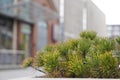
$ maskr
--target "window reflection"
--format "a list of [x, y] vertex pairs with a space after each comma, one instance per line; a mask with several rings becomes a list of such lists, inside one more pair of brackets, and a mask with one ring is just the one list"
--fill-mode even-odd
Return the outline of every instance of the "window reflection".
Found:
[[12, 29], [12, 20], [8, 20], [3, 18], [3, 20], [1, 17], [0, 24], [1, 22], [0, 27], [0, 49], [12, 49], [12, 33], [13, 35], [12, 31], [13, 27]]

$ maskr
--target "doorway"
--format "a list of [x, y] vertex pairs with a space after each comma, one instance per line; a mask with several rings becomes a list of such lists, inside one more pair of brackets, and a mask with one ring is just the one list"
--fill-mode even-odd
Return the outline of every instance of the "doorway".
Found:
[[24, 56], [26, 58], [30, 56], [32, 55], [30, 54], [31, 52], [30, 53], [31, 49], [29, 48], [31, 48], [31, 44], [30, 41], [31, 43], [30, 39], [31, 33], [31, 28], [29, 24], [22, 23], [22, 28], [21, 33], [22, 31], [22, 37], [21, 35], [22, 38], [21, 49], [25, 51]]

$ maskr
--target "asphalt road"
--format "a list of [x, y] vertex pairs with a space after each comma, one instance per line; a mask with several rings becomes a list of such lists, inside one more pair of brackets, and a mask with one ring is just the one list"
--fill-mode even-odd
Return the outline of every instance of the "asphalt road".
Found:
[[17, 78], [26, 77], [31, 77], [40, 76], [44, 75], [44, 74], [31, 68], [26, 68], [28, 69], [23, 69], [9, 70], [1, 70], [0, 73], [0, 80], [5, 80]]

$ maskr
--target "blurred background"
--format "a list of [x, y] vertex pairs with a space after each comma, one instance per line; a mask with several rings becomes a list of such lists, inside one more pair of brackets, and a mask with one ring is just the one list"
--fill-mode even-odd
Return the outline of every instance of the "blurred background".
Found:
[[0, 0], [0, 80], [4, 80], [21, 77], [40, 75], [44, 75], [41, 73], [37, 72], [31, 68], [26, 69], [22, 69], [21, 65], [23, 60], [28, 57], [34, 57], [36, 53], [42, 50], [45, 46], [65, 41], [69, 39], [74, 38], [74, 39], [79, 37], [79, 33], [86, 30], [93, 30], [97, 32], [98, 36], [114, 38], [117, 36], [120, 36], [120, 21], [119, 16], [120, 18], [120, 13], [119, 9], [120, 5], [119, 6], [120, 1], [118, 0]]

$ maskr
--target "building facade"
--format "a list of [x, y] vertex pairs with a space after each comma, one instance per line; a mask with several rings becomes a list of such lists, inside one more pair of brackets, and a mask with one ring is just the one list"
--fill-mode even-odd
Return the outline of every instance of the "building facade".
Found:
[[97, 7], [91, 0], [64, 0], [64, 12], [65, 10], [64, 15], [64, 35], [65, 39], [73, 38], [77, 38], [79, 37], [79, 33], [85, 30], [93, 30], [97, 32], [99, 36], [105, 36], [106, 34], [106, 30], [105, 17], [104, 13], [98, 8]]
[[[11, 63], [18, 64], [16, 63], [20, 64], [21, 62], [20, 60], [24, 58], [22, 57], [27, 57], [34, 56], [38, 50], [37, 49], [38, 43], [41, 42], [42, 44], [42, 40], [40, 41], [39, 42], [39, 38], [43, 38], [44, 37], [39, 37], [39, 33], [40, 35], [44, 35], [44, 32], [46, 32], [45, 35], [47, 35], [46, 38], [46, 44], [44, 45], [54, 43], [55, 41], [53, 37], [53, 28], [55, 24], [59, 24], [59, 19], [58, 21], [59, 15], [58, 17], [56, 6], [55, 8], [54, 4], [52, 0], [0, 0], [0, 65], [7, 64], [13, 64]], [[39, 25], [40, 22], [42, 22], [48, 27], [46, 27], [47, 29], [41, 33], [40, 32], [40, 26], [43, 26], [44, 28], [44, 25]], [[18, 62], [13, 62], [16, 61]]]
[[97, 32], [98, 34], [98, 36], [102, 36], [103, 37], [107, 36], [107, 29], [105, 15], [91, 0], [87, 0], [87, 30], [93, 30]]
[[108, 37], [114, 38], [118, 36], [120, 36], [120, 25], [114, 25], [116, 24], [112, 25], [107, 25], [107, 31]]

